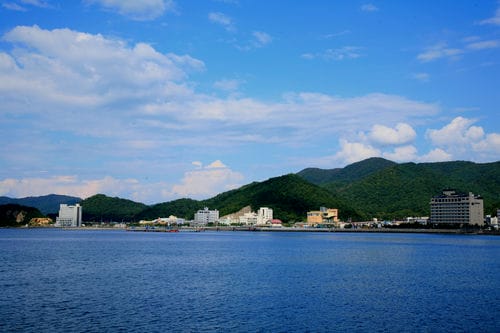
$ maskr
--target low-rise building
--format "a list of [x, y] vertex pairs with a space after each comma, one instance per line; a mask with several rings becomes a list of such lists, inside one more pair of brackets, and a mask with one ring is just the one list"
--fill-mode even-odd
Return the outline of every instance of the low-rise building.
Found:
[[55, 226], [62, 227], [80, 227], [82, 224], [82, 207], [78, 204], [74, 205], [60, 204], [60, 208], [58, 216], [56, 219], [56, 222]]
[[484, 216], [483, 199], [479, 195], [475, 195], [470, 192], [468, 194], [458, 193], [454, 190], [444, 190], [441, 195], [435, 196], [431, 198], [430, 205], [431, 214], [430, 218], [430, 222], [434, 224], [452, 224], [475, 225], [484, 225]]
[[334, 208], [330, 208], [320, 207], [320, 211], [311, 211], [307, 212], [307, 224], [309, 225], [328, 224], [337, 223], [339, 222], [338, 215], [338, 209]]

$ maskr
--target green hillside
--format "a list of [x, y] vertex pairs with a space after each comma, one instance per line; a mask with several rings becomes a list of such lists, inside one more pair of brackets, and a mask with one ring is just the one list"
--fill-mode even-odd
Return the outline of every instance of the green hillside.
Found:
[[348, 218], [359, 219], [361, 215], [353, 209], [337, 196], [318, 186], [308, 182], [298, 176], [293, 174], [272, 178], [266, 181], [258, 183], [252, 183], [239, 189], [223, 193], [215, 197], [203, 202], [206, 206], [216, 208], [220, 210], [221, 216], [226, 214], [233, 213], [245, 206], [250, 205], [254, 211], [261, 207], [267, 207], [272, 208], [274, 217], [282, 220], [286, 222], [295, 221], [305, 221], [307, 211], [314, 210], [318, 210], [320, 206], [335, 208], [339, 208], [339, 213], [342, 218]]
[[384, 169], [388, 167], [396, 165], [396, 163], [382, 158], [377, 158], [373, 157], [363, 161], [354, 163], [343, 168], [330, 169], [308, 168], [301, 171], [296, 174], [312, 183], [319, 185], [327, 184], [333, 182], [342, 183], [346, 184], [363, 178], [373, 173]]
[[[484, 196], [485, 214], [495, 213], [500, 201], [500, 162], [480, 164], [460, 161], [435, 163], [423, 163], [419, 164], [411, 163], [398, 164], [391, 162], [386, 164], [389, 166], [377, 170], [377, 165], [373, 165], [374, 158], [357, 163], [357, 167], [361, 170], [372, 170], [372, 172], [366, 172], [363, 177], [349, 182], [346, 176], [337, 178], [333, 181], [327, 182], [317, 179], [322, 185], [326, 189], [342, 198], [364, 213], [369, 216], [391, 219], [413, 216], [429, 215], [429, 202], [431, 197], [440, 193], [445, 188], [453, 188], [462, 192], [471, 192]], [[344, 174], [343, 170], [335, 173]], [[352, 165], [345, 168], [350, 169]]]
[[151, 219], [162, 216], [174, 215], [188, 219], [193, 219], [195, 212], [204, 207], [219, 210], [221, 216], [236, 212], [246, 206], [250, 205], [254, 211], [262, 207], [272, 208], [274, 217], [280, 219], [285, 222], [305, 220], [307, 211], [316, 210], [321, 206], [339, 208], [341, 217], [359, 219], [361, 215], [330, 192], [318, 186], [308, 182], [296, 175], [291, 174], [274, 178], [261, 182], [255, 182], [234, 190], [228, 191], [206, 200], [198, 201], [187, 199], [182, 199], [151, 206], [137, 215], [137, 219]]
[[193, 218], [195, 212], [198, 210], [203, 208], [203, 204], [199, 201], [190, 199], [179, 199], [173, 201], [162, 203], [157, 204], [150, 206], [138, 213], [135, 217], [136, 220], [151, 220], [160, 217], [167, 217], [172, 215], [189, 220]]
[[131, 221], [135, 220], [135, 216], [148, 207], [147, 205], [129, 200], [115, 197], [109, 197], [102, 194], [98, 194], [79, 202], [82, 207], [83, 216], [82, 217], [84, 221], [93, 221], [97, 222], [104, 221]]
[[45, 217], [38, 209], [31, 207], [24, 206], [16, 204], [6, 204], [4, 205], [0, 205], [0, 227], [14, 226], [13, 227], [23, 226], [29, 223], [32, 218]]

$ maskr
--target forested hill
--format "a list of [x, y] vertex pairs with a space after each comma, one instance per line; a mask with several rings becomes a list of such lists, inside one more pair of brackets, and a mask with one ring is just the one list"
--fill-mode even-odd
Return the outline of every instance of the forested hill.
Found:
[[[368, 159], [340, 169], [332, 169], [336, 177], [331, 177], [327, 170], [322, 170], [311, 173], [309, 168], [297, 173], [302, 177], [319, 184], [324, 188], [348, 202], [355, 208], [370, 216], [385, 218], [402, 218], [406, 216], [429, 215], [429, 202], [431, 197], [440, 193], [445, 188], [453, 188], [461, 192], [471, 192], [484, 196], [485, 214], [496, 214], [496, 208], [500, 208], [500, 162], [480, 164], [462, 161], [418, 164], [412, 163], [399, 164], [381, 159]], [[353, 166], [358, 170], [368, 171], [357, 173], [359, 177], [353, 177]]]
[[16, 204], [5, 204], [0, 206], [0, 227], [18, 227], [23, 226], [29, 223], [32, 218], [43, 218], [44, 216], [38, 209], [31, 207], [24, 206]]
[[129, 200], [116, 197], [111, 197], [101, 194], [97, 194], [86, 199], [79, 203], [82, 207], [82, 217], [84, 221], [91, 221], [95, 222], [106, 221], [133, 221], [137, 215], [148, 207], [147, 205]]
[[320, 206], [333, 207], [339, 207], [341, 217], [359, 219], [361, 215], [336, 196], [325, 189], [308, 182], [296, 175], [290, 174], [284, 176], [272, 178], [263, 182], [255, 182], [234, 190], [222, 193], [210, 199], [199, 201], [188, 199], [182, 199], [154, 205], [138, 214], [138, 218], [149, 219], [172, 214], [188, 219], [193, 219], [194, 213], [205, 206], [214, 209], [218, 209], [221, 216], [236, 212], [246, 206], [251, 206], [253, 210], [257, 210], [261, 207], [268, 207], [273, 209], [274, 217], [287, 222], [305, 220], [307, 211], [312, 210], [318, 210]]

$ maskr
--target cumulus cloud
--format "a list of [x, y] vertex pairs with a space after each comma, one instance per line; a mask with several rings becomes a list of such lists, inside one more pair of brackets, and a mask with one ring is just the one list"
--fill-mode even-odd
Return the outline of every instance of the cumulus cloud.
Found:
[[497, 159], [500, 158], [500, 134], [496, 133], [492, 133], [486, 134], [482, 127], [473, 125], [478, 120], [461, 117], [456, 117], [448, 124], [439, 129], [431, 129], [427, 131], [427, 135], [434, 145], [444, 150], [456, 159], [470, 159], [471, 154], [481, 158]]
[[162, 16], [165, 11], [174, 10], [176, 4], [171, 0], [143, 0], [139, 1], [135, 0], [86, 0], [87, 3], [93, 4], [97, 4], [108, 10], [116, 11], [121, 15], [128, 17], [135, 20], [152, 20]]
[[221, 162], [220, 160], [217, 160], [205, 167], [191, 171], [186, 172], [180, 184], [173, 185], [170, 191], [171, 195], [175, 197], [186, 197], [202, 199], [203, 198], [207, 198], [216, 194], [236, 188], [242, 185], [242, 181], [244, 180], [244, 176], [240, 173], [232, 170]]
[[415, 140], [416, 136], [415, 130], [409, 125], [405, 123], [398, 123], [395, 128], [391, 128], [383, 125], [374, 125], [369, 135], [370, 140], [376, 144], [385, 145], [401, 145], [409, 143]]
[[414, 161], [418, 159], [417, 154], [418, 153], [416, 147], [415, 147], [411, 145], [406, 145], [408, 146], [397, 147], [391, 152], [385, 152], [382, 156], [387, 159], [397, 162], [403, 162]]
[[381, 151], [369, 145], [364, 144], [360, 142], [350, 142], [344, 139], [340, 140], [340, 151], [335, 154], [334, 160], [340, 161], [346, 164], [350, 164], [372, 157], [377, 157], [381, 156]]

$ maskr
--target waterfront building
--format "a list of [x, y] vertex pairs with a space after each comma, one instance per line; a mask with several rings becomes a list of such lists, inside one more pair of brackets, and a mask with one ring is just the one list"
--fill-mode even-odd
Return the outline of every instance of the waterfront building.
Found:
[[241, 215], [239, 218], [239, 223], [245, 225], [256, 225], [258, 220], [258, 215], [254, 212], [247, 212], [249, 213], [244, 213], [242, 217]]
[[210, 223], [216, 223], [219, 219], [219, 211], [217, 210], [209, 210], [207, 206], [202, 210], [198, 210], [196, 214], [195, 212], [194, 220], [195, 224], [200, 225], [206, 225]]
[[444, 190], [441, 195], [435, 196], [431, 198], [430, 205], [431, 214], [430, 218], [430, 222], [434, 224], [451, 224], [484, 225], [484, 217], [483, 198], [470, 192], [467, 194], [457, 193], [453, 190]]
[[82, 224], [82, 207], [78, 204], [74, 205], [60, 204], [60, 208], [58, 217], [56, 219], [56, 226], [61, 227], [80, 227]]
[[257, 225], [261, 225], [270, 224], [273, 219], [273, 210], [269, 208], [265, 207], [261, 207], [257, 213]]
[[329, 223], [337, 223], [339, 222], [338, 215], [338, 209], [321, 207], [319, 211], [311, 211], [307, 212], [307, 224], [310, 225], [315, 225]]

